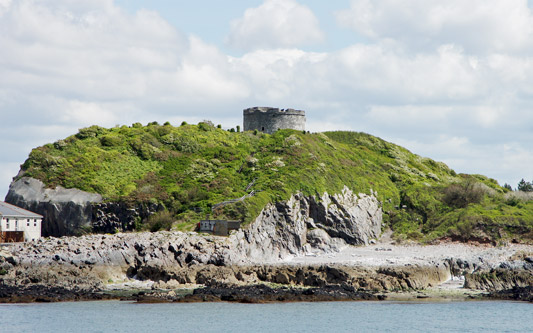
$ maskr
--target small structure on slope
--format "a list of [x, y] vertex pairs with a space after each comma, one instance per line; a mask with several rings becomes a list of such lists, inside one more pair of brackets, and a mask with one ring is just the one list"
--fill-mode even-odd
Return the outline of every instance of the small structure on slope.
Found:
[[271, 134], [280, 129], [286, 129], [305, 130], [305, 111], [292, 109], [283, 109], [268, 107], [251, 107], [243, 110], [243, 131], [256, 130], [266, 133]]
[[11, 242], [17, 242], [37, 240], [41, 237], [41, 227], [43, 216], [21, 208], [2, 201], [0, 201], [0, 243]]
[[222, 236], [228, 236], [230, 231], [235, 230], [239, 230], [241, 221], [216, 220], [203, 220], [198, 223], [197, 228], [198, 231], [211, 233], [215, 235]]

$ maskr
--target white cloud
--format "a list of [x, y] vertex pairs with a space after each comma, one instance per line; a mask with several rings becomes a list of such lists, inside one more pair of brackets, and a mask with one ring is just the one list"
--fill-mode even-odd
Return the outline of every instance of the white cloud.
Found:
[[1, 15], [6, 11], [8, 10], [11, 4], [12, 0], [0, 0], [0, 15]]
[[[383, 7], [380, 2], [354, 1], [346, 17], [353, 18], [355, 6], [370, 6], [356, 27], [359, 32], [371, 37], [371, 42], [348, 45], [341, 49], [318, 53], [304, 51], [293, 47], [305, 41], [317, 41], [318, 22], [310, 12], [297, 19], [293, 18], [310, 9], [291, 1], [267, 1], [260, 7], [248, 10], [232, 31], [233, 43], [241, 43], [255, 35], [262, 46], [249, 39], [251, 50], [239, 57], [230, 56], [196, 36], [185, 36], [170, 25], [156, 13], [144, 10], [129, 15], [110, 0], [40, 0], [0, 1], [0, 90], [0, 123], [11, 130], [1, 135], [9, 139], [3, 146], [14, 147], [3, 162], [21, 164], [31, 148], [76, 133], [77, 129], [95, 124], [103, 126], [168, 120], [177, 125], [183, 120], [191, 122], [208, 119], [227, 127], [238, 125], [242, 108], [257, 105], [300, 108], [307, 111], [308, 129], [315, 131], [338, 129], [350, 129], [368, 132], [409, 147], [416, 153], [448, 162], [459, 171], [483, 173], [515, 185], [511, 172], [533, 180], [530, 170], [533, 114], [533, 58], [526, 52], [529, 41], [510, 41], [509, 53], [481, 35], [482, 48], [474, 45], [464, 36], [443, 37], [455, 22], [468, 22], [468, 16], [460, 11], [466, 8], [458, 3], [454, 21], [449, 13], [438, 19], [407, 20], [415, 14], [439, 12], [442, 3], [411, 2], [403, 10], [397, 2], [388, 2], [390, 7]], [[275, 26], [264, 33], [258, 28], [240, 36], [238, 27], [260, 14], [257, 24], [262, 24], [278, 14], [256, 13], [271, 7], [280, 11], [279, 17], [292, 20], [286, 25]], [[283, 35], [290, 36], [293, 22], [307, 28], [306, 32], [294, 32], [291, 37], [300, 36], [298, 40], [287, 41]], [[384, 18], [393, 16], [390, 11], [397, 14], [396, 23], [405, 21], [405, 30], [402, 25], [390, 27]], [[0, 174], [13, 172], [13, 165], [0, 164]], [[8, 188], [0, 178], [0, 193]], [[503, 20], [514, 25], [513, 16]], [[416, 40], [427, 41], [423, 48]], [[488, 25], [498, 21], [491, 16]], [[513, 3], [523, 9], [522, 2]], [[292, 5], [296, 14], [287, 9]]]
[[314, 44], [324, 40], [324, 35], [319, 26], [318, 20], [309, 8], [293, 0], [266, 0], [263, 4], [256, 8], [250, 8], [245, 11], [244, 16], [231, 22], [231, 32], [227, 39], [229, 44], [240, 49], [247, 50], [266, 48], [288, 48]]
[[422, 156], [429, 156], [433, 159], [439, 160], [444, 162], [456, 171], [461, 173], [482, 174], [495, 179], [502, 185], [506, 182], [515, 188], [522, 177], [528, 180], [533, 179], [530, 166], [533, 164], [533, 150], [529, 147], [524, 147], [522, 143], [514, 142], [502, 144], [472, 143], [467, 136], [462, 137], [443, 135], [437, 135], [423, 142], [412, 140], [407, 140], [401, 137], [389, 138], [392, 142], [401, 145]]
[[434, 0], [409, 0], [405, 1], [391, 0], [372, 1], [368, 0], [352, 0], [350, 8], [336, 12], [336, 16], [339, 24], [353, 29], [360, 34], [375, 39], [392, 39], [406, 44], [415, 50], [438, 47], [443, 44], [458, 44], [470, 53], [522, 51], [530, 48], [533, 29], [533, 18], [527, 0], [450, 0], [446, 1]]

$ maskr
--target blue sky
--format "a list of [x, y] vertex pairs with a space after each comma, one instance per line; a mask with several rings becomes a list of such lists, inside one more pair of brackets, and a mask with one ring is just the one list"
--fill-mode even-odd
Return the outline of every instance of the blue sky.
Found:
[[208, 1], [72, 0], [0, 0], [0, 147], [0, 197], [6, 194], [10, 183], [32, 148], [61, 139], [93, 124], [107, 127], [138, 122], [197, 122], [207, 118], [229, 128], [241, 123], [242, 109], [252, 106], [290, 107], [307, 110], [308, 129], [315, 131], [341, 129], [367, 132], [404, 146], [417, 154], [445, 162], [458, 172], [480, 173], [515, 186], [521, 178], [533, 179], [533, 27], [532, 1], [520, 0], [402, 0], [343, 0], [334, 2], [293, 0]]

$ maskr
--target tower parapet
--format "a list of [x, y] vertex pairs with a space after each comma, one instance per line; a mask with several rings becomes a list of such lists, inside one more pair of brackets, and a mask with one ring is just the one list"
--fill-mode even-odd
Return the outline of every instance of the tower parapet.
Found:
[[255, 130], [270, 134], [280, 129], [286, 129], [305, 130], [305, 111], [292, 109], [282, 109], [270, 107], [251, 107], [243, 110], [243, 127], [244, 131]]

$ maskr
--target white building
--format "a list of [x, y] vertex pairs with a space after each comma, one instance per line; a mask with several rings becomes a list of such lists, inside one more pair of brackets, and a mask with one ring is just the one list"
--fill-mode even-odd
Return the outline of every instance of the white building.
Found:
[[21, 208], [4, 202], [0, 200], [0, 242], [19, 241], [29, 241], [36, 240], [41, 237], [41, 225], [43, 216]]

